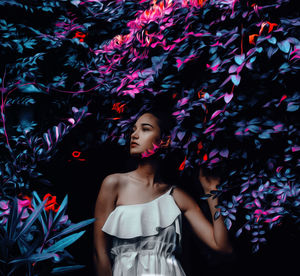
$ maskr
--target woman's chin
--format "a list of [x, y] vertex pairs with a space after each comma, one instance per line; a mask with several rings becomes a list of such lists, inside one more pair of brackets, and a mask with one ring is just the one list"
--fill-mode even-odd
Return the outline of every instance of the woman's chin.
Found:
[[140, 158], [141, 157], [141, 153], [136, 151], [130, 151], [130, 155], [133, 157]]

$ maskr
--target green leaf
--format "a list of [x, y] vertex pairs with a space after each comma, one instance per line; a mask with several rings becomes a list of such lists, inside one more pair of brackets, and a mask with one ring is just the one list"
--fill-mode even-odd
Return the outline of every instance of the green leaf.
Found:
[[[40, 216], [38, 216], [38, 218], [40, 222], [42, 225], [43, 230], [44, 234], [46, 234], [48, 230], [45, 221], [46, 223], [47, 218], [47, 215], [45, 210], [43, 207], [43, 210]], [[35, 209], [38, 205], [39, 204], [42, 202], [38, 195], [34, 190], [33, 192], [33, 197], [32, 204], [34, 208]]]
[[66, 247], [70, 245], [80, 238], [85, 232], [85, 230], [78, 233], [76, 233], [64, 238], [61, 240], [57, 242], [53, 245], [43, 251], [50, 253], [51, 252], [56, 252], [63, 251]]
[[15, 240], [16, 240], [23, 234], [27, 231], [28, 231], [30, 227], [35, 221], [38, 217], [43, 209], [45, 204], [47, 200], [46, 198], [32, 213], [27, 219], [23, 225], [22, 229], [16, 237]]
[[26, 263], [30, 263], [42, 261], [53, 257], [55, 256], [55, 253], [47, 253], [46, 252], [39, 254], [35, 254], [25, 258], [21, 258], [15, 259], [9, 262], [9, 264]]
[[86, 267], [83, 265], [74, 265], [72, 266], [67, 266], [52, 268], [54, 269], [50, 272], [53, 274], [61, 274], [71, 271], [80, 269]]
[[277, 44], [279, 48], [282, 52], [287, 53], [290, 51], [290, 44], [288, 40], [283, 40], [285, 41], [278, 42]]
[[61, 232], [54, 236], [50, 239], [49, 240], [49, 241], [53, 239], [55, 239], [64, 235], [71, 233], [80, 229], [81, 228], [86, 226], [91, 223], [95, 221], [94, 217], [93, 219], [89, 219], [75, 224], [70, 225], [69, 227], [65, 229]]
[[17, 198], [14, 197], [12, 202], [12, 206], [10, 210], [10, 212], [8, 218], [7, 229], [8, 235], [8, 239], [13, 239], [13, 237], [15, 233], [16, 228], [19, 221], [17, 220], [18, 214], [18, 203]]
[[58, 211], [55, 216], [53, 220], [53, 223], [51, 228], [55, 227], [55, 226], [59, 221], [61, 217], [65, 214], [65, 212], [67, 205], [68, 199], [68, 195], [66, 195], [63, 201], [60, 206]]
[[268, 39], [269, 43], [274, 44], [276, 44], [277, 40], [275, 37], [272, 37]]
[[220, 216], [220, 212], [218, 211], [216, 211], [214, 215], [214, 220], [217, 220]]
[[231, 230], [230, 229], [232, 225], [232, 223], [230, 219], [229, 218], [225, 218], [224, 223], [227, 229], [227, 230]]

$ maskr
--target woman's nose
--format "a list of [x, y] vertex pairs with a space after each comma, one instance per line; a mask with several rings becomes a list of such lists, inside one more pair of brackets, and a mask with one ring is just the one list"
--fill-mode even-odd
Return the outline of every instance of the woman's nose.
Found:
[[131, 138], [136, 137], [134, 138], [138, 138], [137, 131], [136, 129], [135, 131], [133, 131], [132, 135], [131, 133]]

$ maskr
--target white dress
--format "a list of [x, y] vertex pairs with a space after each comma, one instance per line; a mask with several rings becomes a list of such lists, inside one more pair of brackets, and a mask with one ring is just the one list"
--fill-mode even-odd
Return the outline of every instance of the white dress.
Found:
[[113, 262], [112, 272], [113, 276], [186, 276], [179, 261], [175, 257], [174, 252], [181, 252], [181, 211], [175, 202], [171, 193], [174, 186], [172, 186], [167, 192], [155, 199], [149, 202], [139, 204], [125, 205], [119, 205], [111, 212], [101, 230], [112, 236], [112, 246], [110, 252]]

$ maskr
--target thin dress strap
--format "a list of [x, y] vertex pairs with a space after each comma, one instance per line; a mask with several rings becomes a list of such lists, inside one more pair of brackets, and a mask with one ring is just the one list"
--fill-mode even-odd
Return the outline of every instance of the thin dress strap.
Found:
[[174, 188], [178, 186], [176, 185], [172, 185], [168, 192], [168, 194], [172, 195], [170, 194], [172, 194]]

